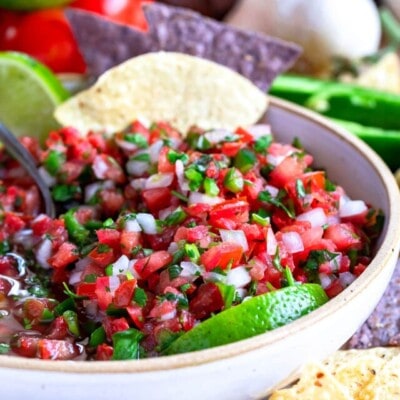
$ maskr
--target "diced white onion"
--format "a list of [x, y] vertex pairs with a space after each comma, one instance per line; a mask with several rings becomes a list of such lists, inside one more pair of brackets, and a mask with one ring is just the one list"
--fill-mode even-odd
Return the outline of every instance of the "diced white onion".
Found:
[[135, 179], [132, 179], [130, 182], [130, 186], [137, 190], [143, 190], [145, 186], [146, 178], [139, 178]]
[[151, 163], [155, 164], [156, 163], [157, 163], [159, 158], [160, 152], [164, 144], [162, 140], [158, 140], [149, 146], [148, 150], [150, 158]]
[[209, 196], [203, 193], [197, 192], [191, 192], [189, 195], [188, 199], [188, 203], [189, 205], [196, 204], [202, 204], [215, 205], [220, 203], [224, 201], [224, 199], [220, 197], [216, 196]]
[[112, 275], [124, 274], [128, 269], [129, 265], [129, 260], [127, 256], [125, 255], [121, 255], [118, 260], [115, 261], [112, 265]]
[[286, 157], [285, 155], [277, 155], [267, 154], [266, 158], [268, 163], [274, 166], [276, 166], [280, 164]]
[[230, 230], [220, 229], [219, 231], [223, 242], [229, 242], [238, 244], [242, 247], [245, 252], [249, 249], [247, 239], [243, 231], [241, 230]]
[[137, 145], [136, 145], [133, 143], [126, 140], [116, 139], [115, 141], [116, 143], [120, 148], [129, 152], [135, 151], [137, 149]]
[[256, 124], [246, 128], [246, 131], [250, 133], [253, 137], [255, 141], [256, 140], [263, 136], [266, 136], [271, 134], [271, 129], [270, 125], [264, 124]]
[[176, 211], [176, 207], [172, 206], [167, 208], [166, 208], [159, 211], [158, 218], [161, 220], [165, 220], [175, 209]]
[[82, 270], [92, 262], [89, 257], [85, 257], [81, 259], [80, 259], [75, 263], [75, 267], [74, 271], [84, 271]]
[[294, 253], [300, 252], [304, 250], [304, 246], [303, 242], [299, 233], [292, 231], [288, 231], [290, 232], [286, 232], [282, 233], [282, 240], [288, 252], [293, 254]]
[[340, 205], [339, 214], [340, 217], [343, 218], [350, 217], [362, 214], [368, 210], [367, 206], [363, 200], [350, 200], [346, 202], [345, 202]]
[[240, 299], [244, 299], [247, 296], [248, 292], [245, 288], [236, 288], [236, 296], [240, 298]]
[[228, 285], [232, 285], [236, 287], [236, 288], [240, 288], [244, 287], [251, 282], [251, 277], [249, 271], [243, 266], [239, 266], [237, 267], [232, 269], [227, 273], [226, 282]]
[[50, 187], [54, 186], [57, 182], [57, 179], [53, 176], [42, 166], [38, 168], [38, 172], [39, 174], [42, 178], [46, 185], [46, 186]]
[[179, 249], [179, 247], [177, 243], [175, 242], [171, 242], [169, 245], [168, 249], [167, 251], [171, 254], [172, 254], [176, 253]]
[[200, 267], [196, 264], [192, 262], [186, 261], [182, 261], [180, 264], [182, 270], [180, 274], [180, 276], [189, 278], [193, 277], [199, 273], [200, 271]]
[[75, 270], [71, 272], [69, 279], [69, 281], [68, 281], [70, 285], [74, 285], [80, 282], [81, 281], [82, 271], [77, 271]]
[[85, 187], [84, 192], [84, 198], [86, 203], [88, 203], [95, 195], [98, 191], [102, 189], [102, 185], [103, 186], [101, 182], [95, 182], [90, 184], [89, 184]]
[[345, 287], [349, 286], [356, 278], [356, 276], [350, 272], [344, 272], [339, 274], [339, 279], [341, 283], [342, 286]]
[[160, 319], [161, 321], [165, 321], [175, 318], [177, 314], [177, 310], [175, 309], [173, 310], [168, 313], [161, 315]]
[[182, 160], [177, 159], [175, 163], [175, 171], [178, 181], [179, 186], [182, 191], [188, 191], [189, 189], [189, 184], [184, 175], [184, 165], [182, 161]]
[[216, 130], [212, 130], [205, 133], [204, 136], [210, 143], [214, 144], [219, 143], [226, 140], [226, 138], [232, 137], [233, 133], [227, 130], [223, 129], [214, 129]]
[[277, 197], [278, 193], [279, 193], [279, 189], [274, 186], [270, 185], [266, 185], [265, 189], [266, 189], [273, 198]]
[[36, 250], [36, 258], [39, 264], [42, 268], [49, 269], [50, 267], [48, 260], [50, 258], [52, 249], [52, 243], [50, 239], [46, 238], [38, 245], [38, 246]]
[[319, 276], [321, 286], [325, 289], [333, 282], [333, 278], [331, 276], [324, 273], [320, 273]]
[[157, 234], [157, 225], [155, 219], [152, 214], [144, 213], [138, 213], [136, 217], [137, 220], [139, 224], [143, 230], [146, 234]]
[[31, 249], [33, 246], [35, 242], [33, 236], [33, 230], [31, 229], [24, 229], [15, 233], [13, 238], [14, 242], [20, 244], [26, 249]]
[[306, 212], [299, 215], [295, 218], [299, 221], [306, 221], [310, 222], [311, 226], [314, 227], [320, 227], [325, 225], [328, 221], [327, 217], [323, 209], [319, 207], [318, 207]]
[[267, 250], [267, 254], [272, 256], [275, 255], [277, 247], [277, 243], [274, 232], [273, 231], [271, 227], [269, 227], [267, 233], [266, 244]]
[[161, 188], [170, 186], [173, 181], [174, 177], [174, 173], [157, 173], [152, 175], [148, 178], [147, 179], [145, 183], [145, 189], [150, 189]]
[[111, 293], [114, 293], [117, 288], [118, 288], [120, 284], [120, 280], [118, 276], [109, 276], [109, 288]]
[[137, 220], [135, 219], [127, 219], [125, 222], [124, 229], [125, 231], [130, 232], [141, 232], [142, 230]]
[[99, 155], [94, 158], [92, 165], [92, 168], [96, 178], [100, 179], [104, 179], [106, 176], [106, 172], [108, 171], [109, 167], [108, 165], [100, 155]]
[[126, 164], [126, 169], [128, 173], [129, 174], [133, 176], [139, 177], [146, 173], [148, 171], [149, 167], [149, 163], [145, 161], [131, 160], [129, 160]]

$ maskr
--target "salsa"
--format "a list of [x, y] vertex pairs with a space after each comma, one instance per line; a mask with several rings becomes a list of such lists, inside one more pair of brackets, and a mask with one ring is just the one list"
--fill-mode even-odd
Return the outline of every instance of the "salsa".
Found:
[[256, 125], [246, 129], [202, 131], [194, 126], [184, 137], [168, 123], [160, 122], [147, 126], [136, 120], [124, 131], [110, 137], [98, 132], [89, 132], [84, 138], [75, 128], [67, 127], [50, 133], [43, 150], [33, 138], [20, 139], [37, 161], [39, 170], [51, 189], [58, 211], [57, 219], [41, 213], [40, 195], [21, 167], [3, 150], [0, 155], [0, 354], [56, 360], [86, 359], [90, 360], [133, 359], [157, 356], [178, 337], [209, 318], [254, 296], [277, 290], [294, 283], [319, 283], [330, 299], [341, 292], [366, 269], [371, 259], [374, 240], [380, 232], [382, 215], [363, 201], [350, 199], [342, 188], [329, 180], [324, 171], [312, 168], [313, 158], [296, 139], [291, 145], [274, 142], [269, 125]]

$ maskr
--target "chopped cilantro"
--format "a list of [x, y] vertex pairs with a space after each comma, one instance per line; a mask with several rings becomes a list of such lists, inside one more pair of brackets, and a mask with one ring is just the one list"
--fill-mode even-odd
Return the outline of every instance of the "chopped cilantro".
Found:
[[266, 153], [268, 148], [272, 142], [272, 135], [265, 135], [260, 137], [255, 141], [254, 146], [255, 153], [264, 154]]
[[140, 287], [136, 287], [134, 291], [133, 297], [133, 301], [138, 305], [141, 307], [143, 307], [146, 305], [147, 301], [147, 295], [145, 291], [141, 288]]

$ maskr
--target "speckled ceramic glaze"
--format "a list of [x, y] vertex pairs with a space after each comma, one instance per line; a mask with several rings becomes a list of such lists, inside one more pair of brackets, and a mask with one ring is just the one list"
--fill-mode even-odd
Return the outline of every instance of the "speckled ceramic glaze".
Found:
[[397, 260], [400, 246], [400, 196], [393, 176], [378, 156], [359, 140], [321, 117], [285, 102], [272, 98], [267, 118], [278, 141], [290, 142], [297, 136], [306, 148], [315, 158], [315, 165], [326, 169], [331, 180], [340, 183], [353, 198], [360, 198], [383, 210], [387, 217], [374, 259], [366, 271], [341, 294], [314, 312], [286, 326], [244, 341], [204, 351], [146, 360], [105, 362], [46, 361], [0, 356], [0, 399], [13, 400], [112, 399], [158, 399], [208, 399], [245, 399], [262, 398], [274, 386], [289, 376], [305, 362], [311, 359], [321, 359], [341, 346], [366, 319], [377, 303], [389, 281]]

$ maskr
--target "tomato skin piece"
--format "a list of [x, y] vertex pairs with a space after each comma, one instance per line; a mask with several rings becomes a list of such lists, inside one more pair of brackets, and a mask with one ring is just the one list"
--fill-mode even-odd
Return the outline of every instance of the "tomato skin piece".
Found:
[[[8, 34], [9, 39], [2, 43], [2, 50], [12, 50], [27, 53], [41, 62], [57, 73], [66, 72], [85, 73], [86, 67], [70, 28], [61, 8], [52, 8], [43, 10], [17, 14], [18, 22], [13, 27], [14, 31], [14, 35]], [[9, 27], [8, 32], [11, 32]]]
[[157, 188], [155, 189], [149, 189], [142, 191], [142, 198], [147, 208], [153, 213], [157, 213], [161, 209], [167, 208], [171, 205], [172, 197], [171, 190], [168, 188]]
[[243, 247], [239, 244], [227, 242], [223, 242], [206, 250], [201, 256], [200, 259], [201, 264], [205, 267], [207, 271], [211, 271], [218, 267], [222, 269], [226, 269], [231, 263], [232, 267], [237, 266], [240, 262], [243, 255]]
[[139, 232], [134, 232], [122, 231], [120, 237], [120, 247], [122, 254], [129, 256], [131, 256], [134, 249], [141, 244], [141, 233]]
[[79, 283], [76, 290], [76, 294], [79, 296], [85, 296], [93, 300], [97, 299], [96, 290], [96, 283], [92, 282], [82, 282], [80, 283]]
[[345, 251], [351, 249], [361, 249], [362, 245], [361, 239], [356, 232], [353, 224], [349, 223], [339, 223], [341, 224], [330, 225], [324, 232], [324, 238], [331, 240], [335, 244], [338, 251]]
[[96, 349], [96, 352], [95, 359], [99, 361], [110, 361], [113, 355], [113, 347], [105, 343], [101, 343], [103, 344], [98, 345]]
[[239, 224], [243, 223], [248, 222], [249, 218], [249, 210], [250, 208], [247, 202], [248, 201], [232, 199], [234, 200], [227, 200], [214, 206], [209, 213], [210, 217], [210, 224], [214, 226], [218, 226], [218, 220], [222, 219], [231, 220], [232, 224]]
[[302, 176], [306, 165], [304, 161], [296, 157], [288, 156], [272, 170], [270, 174], [271, 184], [279, 188], [284, 188], [289, 182], [293, 181]]
[[157, 271], [172, 262], [173, 258], [171, 254], [164, 250], [159, 250], [161, 251], [157, 251], [146, 257], [137, 261], [134, 266], [135, 270], [139, 273], [140, 277], [144, 279], [148, 278], [151, 274]]
[[127, 311], [129, 316], [138, 329], [143, 329], [144, 325], [144, 319], [143, 308], [136, 304], [133, 303], [126, 307], [126, 311]]
[[107, 276], [102, 276], [104, 277], [99, 277], [96, 279], [95, 288], [95, 292], [98, 302], [99, 308], [104, 311], [111, 304], [113, 299], [113, 295], [110, 291], [110, 284], [109, 277]]
[[105, 229], [100, 229], [96, 230], [96, 234], [98, 239], [100, 243], [107, 245], [113, 248], [114, 249], [118, 249], [120, 245], [121, 233], [117, 230], [116, 229], [104, 228]]
[[196, 319], [202, 320], [210, 316], [214, 312], [220, 311], [224, 306], [224, 301], [220, 291], [218, 287], [215, 283], [209, 282], [203, 284], [197, 289], [193, 298], [189, 303], [189, 310]]
[[123, 308], [128, 306], [131, 302], [136, 285], [136, 279], [131, 279], [121, 283], [119, 287], [116, 290], [114, 294], [113, 303], [115, 306]]
[[79, 254], [77, 246], [75, 244], [68, 242], [64, 242], [53, 256], [49, 258], [48, 263], [54, 268], [64, 268], [70, 264], [78, 260], [79, 258]]
[[78, 346], [65, 340], [41, 339], [38, 343], [38, 357], [42, 359], [57, 360], [69, 360], [74, 358], [79, 355], [79, 351]]

